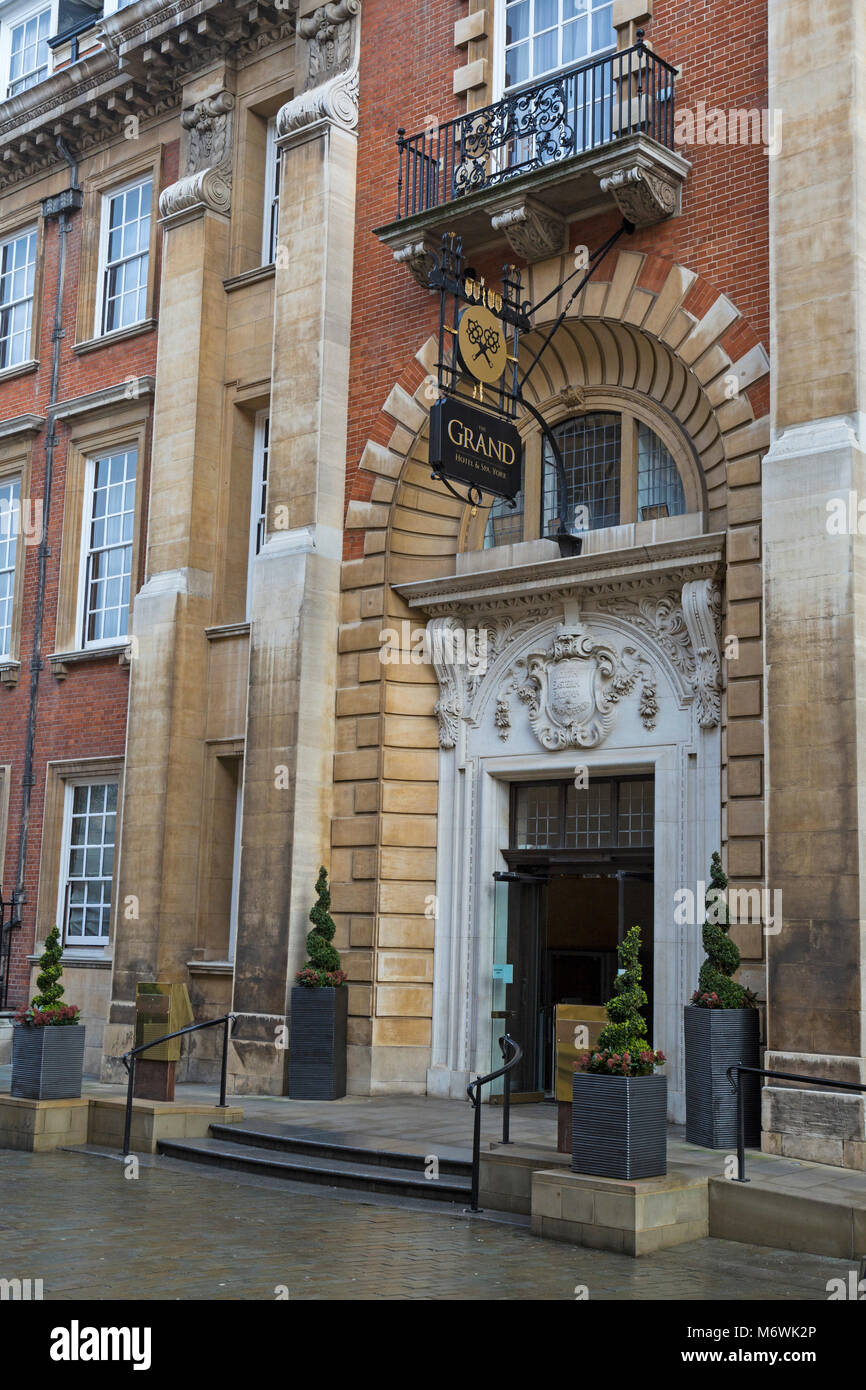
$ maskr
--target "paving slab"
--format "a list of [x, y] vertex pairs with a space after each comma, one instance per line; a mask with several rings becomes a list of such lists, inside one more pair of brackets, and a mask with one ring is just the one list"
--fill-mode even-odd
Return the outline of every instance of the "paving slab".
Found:
[[[4, 1277], [43, 1278], [45, 1301], [104, 1300], [107, 1290], [118, 1300], [272, 1300], [286, 1287], [292, 1300], [574, 1301], [578, 1289], [599, 1300], [780, 1301], [826, 1300], [831, 1279], [848, 1278], [852, 1263], [708, 1238], [639, 1259], [536, 1239], [521, 1226], [381, 1203], [344, 1192], [305, 1189], [213, 1171], [206, 1176], [192, 1167], [143, 1156], [135, 1180], [115, 1154], [101, 1162], [81, 1151], [42, 1155], [5, 1151], [0, 1156], [3, 1209], [0, 1219], [0, 1269]], [[45, 1191], [63, 1192], [62, 1203], [45, 1203]]]

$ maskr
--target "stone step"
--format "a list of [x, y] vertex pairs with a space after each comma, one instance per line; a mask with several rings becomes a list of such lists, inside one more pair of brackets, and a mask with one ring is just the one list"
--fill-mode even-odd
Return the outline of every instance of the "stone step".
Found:
[[466, 1202], [470, 1194], [470, 1180], [452, 1177], [429, 1181], [417, 1169], [385, 1165], [370, 1161], [362, 1163], [351, 1159], [329, 1158], [303, 1153], [282, 1152], [273, 1148], [211, 1137], [203, 1139], [159, 1141], [158, 1152], [165, 1156], [192, 1162], [290, 1180], [444, 1202]]
[[863, 1174], [850, 1170], [823, 1168], [817, 1165], [797, 1165], [798, 1171], [791, 1175], [765, 1176], [753, 1165], [746, 1185], [714, 1176], [709, 1179], [709, 1233], [713, 1237], [856, 1261], [866, 1258], [866, 1186]]
[[[294, 1131], [284, 1126], [273, 1129], [214, 1123], [210, 1127], [210, 1136], [238, 1144], [329, 1160], [340, 1160], [412, 1171], [423, 1174], [427, 1165], [427, 1154], [407, 1149], [393, 1150], [382, 1147], [374, 1141], [356, 1142], [339, 1140], [325, 1131]], [[471, 1160], [442, 1155], [438, 1150], [443, 1146], [432, 1145], [428, 1151], [436, 1154], [440, 1176], [471, 1178]]]

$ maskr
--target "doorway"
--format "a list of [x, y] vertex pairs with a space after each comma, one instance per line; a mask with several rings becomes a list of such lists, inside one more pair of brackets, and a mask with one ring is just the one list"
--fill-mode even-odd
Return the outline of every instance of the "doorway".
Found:
[[512, 1076], [512, 1091], [529, 1099], [552, 1095], [554, 1083], [554, 1025], [556, 1004], [603, 1006], [612, 996], [618, 967], [617, 948], [626, 931], [635, 924], [641, 926], [643, 986], [647, 994], [647, 1038], [652, 1042], [653, 998], [653, 780], [645, 776], [596, 779], [585, 789], [566, 782], [514, 784], [511, 789], [510, 845], [504, 853], [508, 869], [494, 873], [496, 910], [494, 938], [494, 1038], [506, 1030], [523, 1046], [523, 1058]]

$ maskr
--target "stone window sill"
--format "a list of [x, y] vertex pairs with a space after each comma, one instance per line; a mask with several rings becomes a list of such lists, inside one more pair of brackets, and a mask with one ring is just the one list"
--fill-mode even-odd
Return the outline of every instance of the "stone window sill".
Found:
[[253, 284], [275, 278], [275, 264], [272, 262], [266, 265], [258, 266], [223, 280], [224, 289], [229, 293], [246, 285]]
[[187, 961], [187, 967], [191, 975], [209, 975], [220, 976], [233, 975], [234, 965], [232, 961], [204, 960]]
[[0, 662], [0, 684], [11, 687], [17, 684], [20, 672], [20, 661], [6, 661]]
[[31, 359], [25, 362], [13, 365], [4, 369], [0, 370], [0, 381], [5, 381], [16, 377], [25, 375], [36, 371], [40, 364], [39, 359]]
[[59, 680], [65, 679], [71, 666], [113, 657], [117, 659], [117, 664], [123, 668], [128, 669], [130, 664], [130, 641], [126, 640], [120, 643], [65, 652], [54, 652], [47, 657], [53, 675]]
[[[63, 966], [71, 968], [78, 968], [111, 969], [113, 962], [111, 955], [102, 954], [104, 947], [95, 945], [92, 949], [93, 954], [83, 955], [76, 955], [72, 953], [75, 948], [65, 947], [63, 951]], [[28, 964], [35, 965], [41, 962], [41, 954], [27, 955]]]
[[73, 350], [78, 356], [128, 339], [153, 330], [157, 327], [157, 319], [149, 318], [131, 326], [73, 344]]

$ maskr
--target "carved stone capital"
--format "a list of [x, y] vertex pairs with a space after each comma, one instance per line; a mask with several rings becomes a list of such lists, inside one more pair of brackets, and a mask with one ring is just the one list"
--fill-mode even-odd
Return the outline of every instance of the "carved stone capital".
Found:
[[320, 121], [326, 121], [348, 131], [355, 131], [358, 120], [358, 73], [360, 42], [360, 0], [339, 0], [325, 5], [298, 22], [297, 35], [307, 48], [307, 73], [304, 90], [279, 110], [277, 118], [277, 138], [284, 139]]
[[160, 196], [159, 207], [161, 217], [165, 220], [178, 220], [188, 215], [206, 211], [211, 211], [228, 215], [231, 207], [231, 168], [229, 163], [227, 168], [220, 166], [181, 179], [164, 190]]
[[203, 99], [181, 112], [181, 126], [190, 133], [185, 174], [190, 175], [220, 164], [231, 153], [232, 114], [236, 100], [231, 92], [225, 90]]
[[184, 175], [160, 195], [159, 208], [162, 219], [175, 220], [204, 211], [211, 211], [227, 215], [231, 208], [232, 182], [232, 126], [235, 97], [229, 92], [225, 90], [203, 99], [181, 113], [181, 125], [190, 134]]
[[532, 197], [524, 195], [498, 208], [490, 217], [494, 230], [504, 234], [516, 255], [529, 262], [545, 259], [560, 253], [565, 249], [567, 240], [567, 225], [565, 219]]

